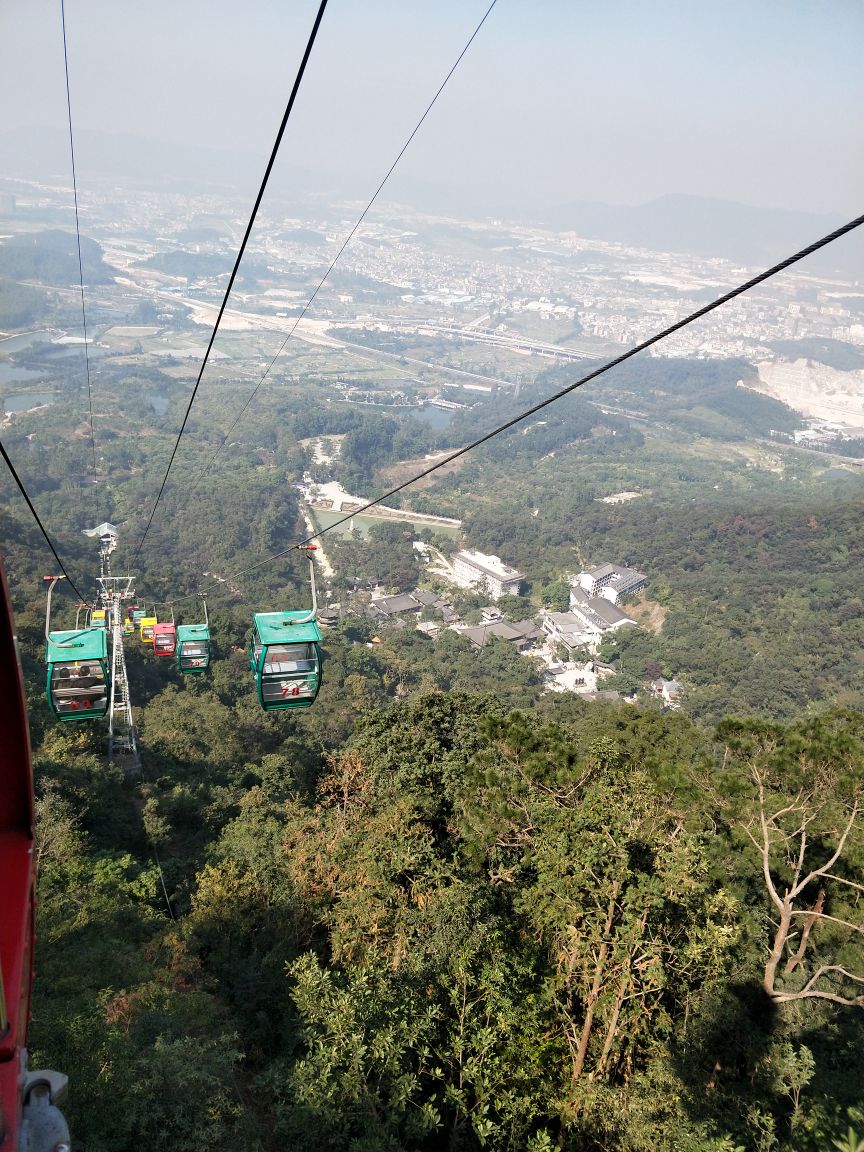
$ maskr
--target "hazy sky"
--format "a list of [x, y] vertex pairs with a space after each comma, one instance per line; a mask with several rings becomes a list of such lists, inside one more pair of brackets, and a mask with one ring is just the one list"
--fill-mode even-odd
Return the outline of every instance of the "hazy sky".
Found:
[[[528, 210], [578, 199], [637, 203], [671, 191], [713, 195], [766, 206], [856, 214], [864, 208], [864, 4], [859, 0], [500, 0], [410, 151], [391, 188], [398, 197], [400, 179], [453, 185], [491, 203], [522, 204]], [[317, 6], [307, 0], [68, 0], [66, 8], [75, 130], [101, 129], [237, 151], [269, 152]], [[331, 0], [283, 146], [285, 159], [315, 171], [338, 172], [365, 198], [385, 170], [487, 6], [485, 0]], [[4, 0], [0, 9], [0, 130], [36, 125], [65, 126], [60, 0]]]

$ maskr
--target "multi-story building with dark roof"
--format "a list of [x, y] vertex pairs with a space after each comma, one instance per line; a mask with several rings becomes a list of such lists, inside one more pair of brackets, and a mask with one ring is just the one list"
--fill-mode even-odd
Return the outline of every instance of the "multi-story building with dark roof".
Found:
[[641, 573], [621, 565], [605, 563], [593, 569], [581, 572], [575, 580], [571, 578], [571, 588], [576, 584], [591, 597], [601, 596], [614, 604], [627, 597], [635, 595], [645, 587], [647, 578]]

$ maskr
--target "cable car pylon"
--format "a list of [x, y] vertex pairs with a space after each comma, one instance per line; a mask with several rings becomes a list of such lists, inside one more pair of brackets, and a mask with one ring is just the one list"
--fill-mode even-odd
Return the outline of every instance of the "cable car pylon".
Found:
[[128, 683], [123, 640], [124, 632], [124, 602], [134, 597], [134, 576], [111, 576], [110, 557], [117, 544], [117, 530], [106, 522], [91, 533], [100, 535], [100, 601], [111, 630], [112, 640], [110, 699], [108, 713], [109, 723], [108, 760], [111, 765], [120, 756], [131, 760], [130, 770], [140, 770], [140, 757]]

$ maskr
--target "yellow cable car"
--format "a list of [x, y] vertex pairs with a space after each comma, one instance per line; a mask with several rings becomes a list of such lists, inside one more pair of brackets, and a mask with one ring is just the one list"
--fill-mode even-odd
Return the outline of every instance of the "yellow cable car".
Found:
[[154, 631], [155, 627], [158, 622], [156, 615], [144, 617], [140, 620], [140, 639], [142, 643], [154, 645]]

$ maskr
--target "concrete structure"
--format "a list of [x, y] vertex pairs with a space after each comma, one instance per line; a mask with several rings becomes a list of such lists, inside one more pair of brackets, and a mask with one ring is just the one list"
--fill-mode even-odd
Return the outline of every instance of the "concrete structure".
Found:
[[638, 593], [646, 584], [646, 577], [641, 573], [621, 565], [605, 563], [593, 569], [581, 572], [577, 579], [570, 578], [571, 587], [574, 591], [579, 588], [591, 597], [603, 597], [614, 604], [620, 600]]
[[505, 564], [495, 555], [487, 555], [473, 550], [462, 550], [451, 555], [454, 582], [463, 587], [469, 587], [487, 591], [491, 599], [496, 600], [505, 595], [518, 594], [520, 586], [525, 578], [524, 574]]

